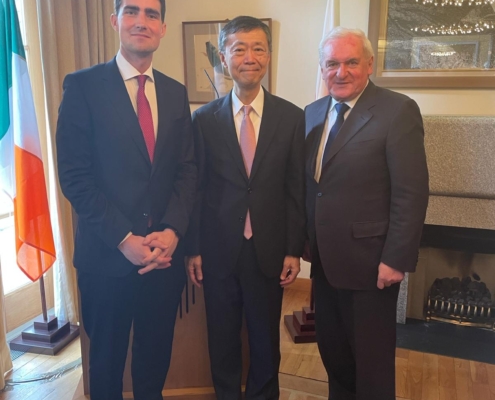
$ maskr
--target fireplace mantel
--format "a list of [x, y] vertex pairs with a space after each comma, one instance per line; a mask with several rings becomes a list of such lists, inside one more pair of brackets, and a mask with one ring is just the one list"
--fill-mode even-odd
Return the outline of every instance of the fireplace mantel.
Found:
[[465, 116], [440, 116], [432, 115], [423, 117], [425, 130], [425, 143], [430, 179], [430, 197], [425, 224], [495, 230], [495, 117]]

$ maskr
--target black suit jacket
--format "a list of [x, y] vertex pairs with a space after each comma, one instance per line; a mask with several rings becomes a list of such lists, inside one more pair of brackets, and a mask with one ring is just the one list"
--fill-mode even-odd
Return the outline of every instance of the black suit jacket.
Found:
[[[112, 276], [123, 276], [136, 268], [123, 255], [117, 247], [129, 232], [146, 237], [150, 217], [152, 222], [151, 230], [160, 230], [170, 226], [177, 230], [180, 236], [185, 235], [193, 205], [197, 181], [197, 170], [194, 158], [192, 128], [188, 100], [184, 86], [154, 70], [159, 119], [157, 137], [153, 164], [151, 164], [138, 120], [115, 60], [68, 75], [65, 79], [63, 100], [60, 107], [56, 138], [59, 176], [62, 191], [71, 203], [78, 216], [78, 223], [75, 242], [74, 264], [79, 270]], [[183, 246], [179, 245], [173, 257], [173, 263], [183, 263]]]
[[302, 256], [305, 236], [304, 183], [304, 112], [294, 105], [265, 91], [263, 114], [251, 175], [247, 176], [235, 127], [232, 109], [231, 94], [203, 106], [192, 115], [200, 177], [200, 193], [191, 229], [188, 253], [192, 255], [201, 254], [205, 270], [220, 277], [227, 276], [235, 267], [241, 249], [246, 214], [249, 208], [253, 234], [253, 240], [260, 267], [267, 276], [274, 277], [280, 275], [285, 255]]
[[331, 100], [328, 96], [313, 103], [306, 108], [306, 165], [308, 228], [311, 249], [318, 249], [318, 255], [328, 280], [335, 287], [345, 289], [376, 289], [379, 262], [405, 272], [413, 272], [417, 263], [418, 248], [428, 200], [428, 174], [424, 146], [424, 133], [421, 115], [417, 104], [406, 96], [378, 87], [370, 81], [367, 87], [348, 116], [331, 148], [330, 160], [323, 166], [319, 184], [314, 179], [317, 152]]

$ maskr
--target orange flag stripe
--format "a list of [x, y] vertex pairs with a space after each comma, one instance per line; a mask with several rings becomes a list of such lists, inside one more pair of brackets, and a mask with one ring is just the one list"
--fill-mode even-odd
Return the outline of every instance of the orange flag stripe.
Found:
[[46, 186], [42, 161], [36, 156], [15, 145], [14, 153], [15, 157], [16, 191], [16, 196], [14, 200], [14, 213], [16, 237], [17, 261], [19, 268], [33, 281], [37, 280], [55, 263], [55, 248], [51, 226]]

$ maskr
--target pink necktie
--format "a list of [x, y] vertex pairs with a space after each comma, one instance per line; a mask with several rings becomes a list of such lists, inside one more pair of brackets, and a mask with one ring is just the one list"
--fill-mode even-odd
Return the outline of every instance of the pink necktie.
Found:
[[139, 123], [141, 127], [148, 152], [151, 162], [153, 162], [153, 158], [155, 146], [155, 139], [154, 128], [151, 109], [150, 105], [146, 97], [145, 92], [145, 85], [147, 78], [146, 74], [137, 76], [138, 82], [137, 105], [137, 111]]
[[[256, 148], [256, 139], [254, 126], [249, 115], [252, 109], [250, 105], [243, 106], [244, 114], [240, 129], [240, 145], [243, 158], [248, 177], [250, 176], [251, 171]], [[245, 222], [244, 233], [244, 237], [249, 240], [252, 236], [252, 230], [249, 210], [248, 210]]]

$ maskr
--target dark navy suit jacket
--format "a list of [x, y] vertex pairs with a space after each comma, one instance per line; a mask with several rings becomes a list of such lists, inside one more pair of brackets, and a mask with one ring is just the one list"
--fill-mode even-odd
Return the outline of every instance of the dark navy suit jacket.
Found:
[[303, 252], [305, 238], [304, 181], [304, 114], [300, 108], [265, 91], [262, 120], [251, 175], [247, 176], [237, 135], [232, 110], [231, 94], [203, 106], [192, 115], [200, 178], [198, 202], [190, 230], [188, 254], [194, 255], [201, 254], [205, 271], [220, 277], [228, 276], [234, 269], [241, 251], [246, 213], [249, 208], [253, 235], [253, 240], [259, 265], [265, 275], [272, 278], [280, 275], [285, 255], [300, 257]]
[[[57, 148], [59, 179], [63, 193], [69, 200], [78, 216], [78, 223], [75, 243], [74, 266], [82, 271], [111, 276], [124, 276], [135, 268], [116, 247], [130, 231], [136, 235], [145, 236], [150, 230], [148, 223], [152, 221], [151, 230], [160, 230], [170, 226], [178, 231], [179, 236], [184, 237], [187, 229], [196, 191], [197, 177], [189, 104], [185, 87], [179, 83], [154, 70], [159, 119], [154, 161], [151, 165], [141, 129], [114, 57], [112, 61], [70, 74], [65, 78], [63, 100], [60, 106], [56, 140]], [[173, 263], [183, 263], [183, 245], [181, 240], [173, 258]]]

